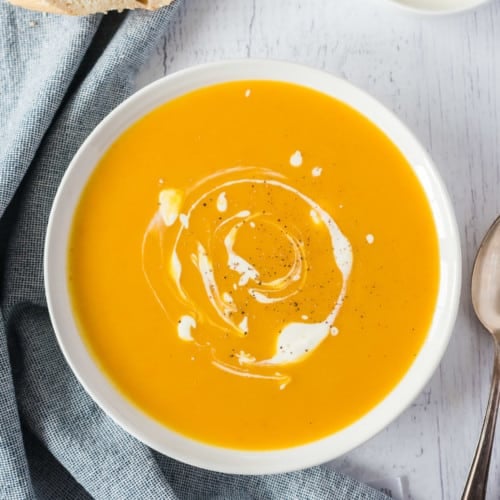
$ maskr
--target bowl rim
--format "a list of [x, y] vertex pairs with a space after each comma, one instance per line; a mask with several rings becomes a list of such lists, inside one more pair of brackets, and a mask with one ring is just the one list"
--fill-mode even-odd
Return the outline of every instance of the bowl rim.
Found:
[[461, 14], [478, 8], [483, 5], [491, 2], [493, 0], [468, 0], [468, 4], [460, 6], [445, 8], [447, 7], [434, 9], [426, 7], [422, 9], [416, 5], [414, 5], [414, 0], [411, 0], [413, 3], [407, 3], [407, 1], [399, 0], [384, 0], [390, 5], [396, 8], [402, 9], [408, 13], [431, 17], [441, 17]]
[[[402, 413], [427, 384], [441, 360], [449, 342], [457, 315], [461, 285], [461, 255], [459, 234], [450, 198], [434, 164], [416, 138], [394, 114], [369, 95], [346, 81], [320, 70], [289, 62], [260, 59], [236, 59], [194, 66], [164, 77], [148, 85], [131, 96], [106, 116], [83, 143], [68, 167], [55, 196], [47, 228], [44, 252], [44, 278], [48, 309], [60, 349], [76, 377], [94, 401], [120, 426], [148, 446], [177, 460], [209, 470], [239, 474], [267, 474], [293, 471], [327, 462], [353, 449], [378, 433]], [[197, 441], [167, 428], [144, 413], [117, 390], [93, 358], [80, 335], [72, 312], [68, 288], [66, 262], [69, 232], [74, 210], [88, 178], [101, 156], [123, 131], [139, 118], [161, 104], [195, 89], [218, 83], [243, 80], [275, 80], [302, 85], [327, 94], [354, 108], [385, 133], [405, 156], [423, 187], [430, 204], [439, 239], [440, 253], [440, 281], [437, 303], [430, 330], [413, 363], [398, 384], [374, 408], [350, 425], [327, 437], [302, 445], [277, 450], [253, 451], [226, 448]]]

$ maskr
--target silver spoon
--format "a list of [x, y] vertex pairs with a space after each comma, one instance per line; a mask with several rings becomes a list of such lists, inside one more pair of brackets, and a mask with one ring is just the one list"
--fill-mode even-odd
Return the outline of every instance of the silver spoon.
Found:
[[493, 336], [495, 351], [494, 365], [489, 400], [481, 433], [474, 458], [461, 500], [480, 500], [485, 498], [490, 462], [500, 398], [500, 217], [498, 217], [488, 231], [482, 242], [475, 260], [472, 276], [471, 294], [473, 306], [477, 316], [483, 325]]

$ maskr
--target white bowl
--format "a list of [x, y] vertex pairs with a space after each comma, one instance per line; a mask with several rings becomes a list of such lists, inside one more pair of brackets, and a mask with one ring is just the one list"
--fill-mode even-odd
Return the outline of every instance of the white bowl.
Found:
[[[431, 160], [415, 138], [397, 118], [374, 99], [346, 82], [321, 71], [289, 63], [258, 60], [241, 60], [224, 62], [194, 67], [163, 78], [142, 89], [119, 106], [97, 127], [84, 143], [72, 161], [57, 192], [49, 221], [45, 249], [45, 278], [48, 306], [58, 341], [67, 361], [84, 388], [106, 413], [131, 434], [158, 451], [184, 462], [210, 470], [243, 474], [268, 474], [295, 470], [326, 462], [347, 452], [370, 438], [385, 427], [405, 409], [426, 385], [441, 360], [451, 335], [457, 312], [461, 278], [461, 256], [456, 222], [447, 192]], [[272, 451], [241, 451], [208, 445], [188, 438], [166, 428], [138, 409], [117, 391], [89, 353], [77, 329], [70, 302], [67, 275], [67, 250], [72, 219], [81, 192], [98, 161], [120, 134], [149, 111], [174, 98], [204, 86], [223, 82], [248, 79], [277, 80], [303, 85], [339, 99], [364, 115], [387, 135], [405, 156], [421, 183], [431, 206], [439, 238], [440, 266], [440, 282], [437, 304], [431, 327], [424, 344], [406, 375], [384, 400], [353, 424], [325, 438], [305, 445]]]
[[456, 14], [477, 8], [481, 5], [491, 1], [492, 0], [386, 0], [393, 5], [400, 7], [407, 11], [420, 14], [433, 15], [439, 15]]

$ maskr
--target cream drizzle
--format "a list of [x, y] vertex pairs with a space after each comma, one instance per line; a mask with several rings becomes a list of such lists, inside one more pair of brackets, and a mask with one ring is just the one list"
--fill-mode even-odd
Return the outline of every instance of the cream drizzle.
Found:
[[192, 341], [194, 340], [191, 333], [191, 329], [196, 328], [196, 320], [192, 317], [188, 315], [183, 315], [180, 319], [178, 323], [178, 334], [181, 339], [185, 341]]
[[298, 150], [291, 155], [290, 160], [290, 164], [291, 166], [296, 168], [301, 166], [303, 161], [302, 155], [300, 151]]
[[182, 191], [175, 189], [165, 189], [160, 192], [159, 200], [160, 206], [160, 213], [162, 217], [164, 223], [167, 227], [173, 225], [177, 219], [183, 199], [183, 195]]
[[184, 228], [187, 229], [189, 228], [189, 220], [186, 214], [182, 214], [182, 212], [179, 216], [179, 219]]
[[217, 200], [217, 208], [219, 212], [224, 212], [228, 209], [228, 204], [225, 192], [221, 192], [218, 197]]
[[[304, 201], [309, 207], [311, 218], [315, 224], [325, 226], [330, 236], [333, 257], [342, 277], [342, 289], [330, 313], [321, 322], [307, 323], [308, 315], [302, 315], [303, 322], [296, 321], [286, 324], [278, 335], [274, 355], [268, 359], [257, 360], [253, 355], [241, 352], [237, 357], [239, 363], [249, 369], [253, 366], [285, 365], [300, 361], [320, 345], [328, 335], [337, 335], [339, 330], [333, 326], [346, 295], [348, 281], [352, 267], [352, 247], [333, 219], [325, 210], [310, 198], [293, 187], [273, 178], [267, 179], [244, 178], [224, 182], [200, 196], [188, 209], [186, 213], [180, 213], [185, 194], [176, 189], [161, 190], [159, 212], [163, 223], [167, 227], [173, 226], [179, 218], [179, 224], [170, 260], [169, 273], [182, 299], [189, 302], [188, 297], [181, 283], [182, 265], [177, 254], [177, 246], [183, 233], [189, 226], [192, 213], [210, 196], [218, 193], [216, 207], [221, 214], [229, 209], [225, 192], [233, 186], [244, 183], [267, 184], [287, 191]], [[307, 278], [303, 265], [305, 258], [305, 251], [302, 243], [285, 233], [295, 256], [292, 266], [286, 274], [268, 282], [261, 282], [258, 270], [234, 251], [234, 246], [238, 232], [247, 221], [255, 229], [255, 224], [252, 219], [259, 215], [243, 210], [225, 220], [219, 227], [230, 227], [223, 241], [227, 255], [227, 267], [240, 275], [238, 285], [233, 284], [233, 288], [246, 287], [251, 283], [258, 284], [247, 288], [248, 294], [259, 303], [268, 304], [286, 300], [297, 291], [282, 295], [276, 294], [285, 292], [290, 282], [298, 282]], [[198, 241], [197, 252], [192, 254], [192, 261], [198, 270], [208, 299], [219, 317], [239, 335], [252, 334], [247, 315], [236, 325], [230, 317], [237, 312], [237, 307], [229, 293], [220, 291], [207, 250], [202, 243]], [[230, 373], [248, 377], [278, 380], [285, 385], [290, 381], [288, 376], [256, 373], [241, 370], [215, 358], [214, 365]], [[178, 322], [178, 336], [184, 340], [194, 340], [190, 330], [196, 328], [196, 321], [191, 315], [184, 315]], [[299, 150], [290, 157], [291, 166], [300, 166], [303, 158]], [[314, 167], [313, 176], [321, 175], [321, 167]], [[251, 170], [237, 168], [228, 170], [232, 172]], [[148, 230], [153, 227], [153, 221]]]
[[[238, 230], [240, 229], [244, 222], [239, 222], [234, 225], [224, 239], [224, 243], [228, 258], [227, 262], [228, 268], [240, 274], [240, 279], [238, 283], [239, 286], [246, 286], [251, 279], [255, 281], [258, 279], [259, 275], [258, 271], [248, 262], [236, 253], [233, 248]], [[251, 212], [245, 211], [236, 215], [236, 217], [248, 217]]]
[[273, 374], [264, 374], [252, 372], [245, 370], [223, 362], [219, 360], [213, 360], [212, 364], [222, 370], [234, 375], [240, 376], [248, 378], [261, 379], [275, 381], [280, 382], [280, 389], [284, 388], [291, 382], [291, 377], [277, 372]]

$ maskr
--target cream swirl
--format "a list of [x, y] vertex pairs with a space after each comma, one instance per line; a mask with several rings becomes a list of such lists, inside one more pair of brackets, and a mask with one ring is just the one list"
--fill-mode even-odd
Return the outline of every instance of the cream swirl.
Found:
[[[338, 331], [334, 324], [345, 298], [353, 260], [351, 246], [331, 215], [316, 202], [289, 183], [285, 177], [267, 169], [238, 167], [209, 176], [185, 192], [175, 188], [163, 189], [159, 196], [159, 208], [145, 234], [143, 246], [143, 266], [146, 278], [167, 315], [177, 323], [180, 338], [210, 349], [214, 364], [225, 371], [242, 376], [277, 380], [282, 388], [288, 383], [289, 377], [275, 370], [289, 364], [299, 362], [313, 351], [330, 335], [336, 335]], [[314, 287], [320, 287], [333, 296], [327, 309], [316, 306], [308, 294]], [[271, 351], [258, 347], [264, 338], [270, 339]], [[172, 317], [170, 310], [183, 310], [181, 317]], [[269, 332], [262, 332], [263, 323], [269, 324]], [[314, 255], [321, 256], [322, 262], [314, 262]]]

